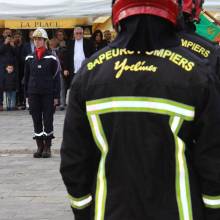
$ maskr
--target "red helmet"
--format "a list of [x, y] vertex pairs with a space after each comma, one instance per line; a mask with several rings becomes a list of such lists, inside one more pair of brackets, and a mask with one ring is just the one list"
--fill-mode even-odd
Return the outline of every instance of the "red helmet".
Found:
[[196, 0], [195, 9], [195, 19], [194, 17], [195, 21], [199, 21], [200, 14], [202, 10], [202, 5], [203, 7], [204, 0]]
[[204, 2], [204, 0], [183, 0], [182, 10], [183, 12], [188, 14], [191, 15], [192, 20], [197, 21], [199, 21], [199, 17], [202, 10], [202, 6]]
[[191, 15], [193, 14], [193, 10], [195, 9], [195, 3], [194, 5], [195, 0], [183, 0], [182, 9], [183, 12]]
[[113, 3], [112, 10], [113, 24], [116, 28], [120, 21], [130, 16], [142, 14], [148, 14], [152, 15], [159, 16], [170, 21], [175, 25], [176, 25], [179, 12], [179, 9], [178, 0], [117, 0]]

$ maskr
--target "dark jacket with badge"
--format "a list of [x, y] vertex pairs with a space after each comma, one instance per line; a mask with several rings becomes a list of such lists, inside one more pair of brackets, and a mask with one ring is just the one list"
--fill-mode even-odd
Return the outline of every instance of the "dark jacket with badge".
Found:
[[98, 219], [98, 215], [103, 216], [102, 220], [135, 220], [152, 219], [159, 220], [163, 219], [176, 220], [218, 220], [220, 216], [220, 210], [212, 203], [218, 200], [220, 193], [220, 138], [219, 134], [220, 120], [220, 98], [218, 81], [208, 66], [204, 65], [197, 57], [180, 47], [157, 50], [142, 54], [122, 49], [108, 47], [88, 60], [80, 70], [73, 82], [71, 90], [64, 128], [64, 134], [61, 152], [61, 172], [69, 194], [70, 201], [77, 220], [89, 220]]
[[46, 51], [42, 59], [38, 60], [35, 53], [26, 57], [24, 78], [25, 92], [27, 98], [29, 94], [53, 94], [54, 98], [59, 98], [60, 90], [60, 75], [58, 71], [58, 65], [57, 58], [48, 51]]

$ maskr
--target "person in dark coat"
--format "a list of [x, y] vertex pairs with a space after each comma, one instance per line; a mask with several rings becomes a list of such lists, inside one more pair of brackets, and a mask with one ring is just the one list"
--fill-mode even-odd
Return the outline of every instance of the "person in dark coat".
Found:
[[112, 35], [110, 30], [105, 30], [104, 33], [104, 42], [105, 40], [107, 44], [111, 43], [112, 39]]
[[15, 109], [16, 103], [16, 91], [17, 91], [19, 87], [18, 76], [16, 72], [13, 64], [7, 64], [6, 66], [6, 70], [4, 80], [4, 89], [6, 96], [6, 107], [8, 111], [13, 110]]
[[67, 87], [69, 87], [71, 81], [74, 76], [77, 72], [81, 66], [84, 60], [88, 59], [95, 51], [94, 47], [91, 41], [87, 39], [83, 38], [83, 28], [79, 27], [75, 27], [74, 30], [73, 35], [74, 33], [74, 39], [68, 42], [66, 50], [64, 55], [63, 72], [65, 78], [68, 85]]
[[24, 70], [24, 65], [23, 52], [23, 48], [24, 44], [23, 41], [22, 34], [20, 31], [16, 31], [13, 35], [15, 48], [13, 49], [15, 49], [17, 64], [17, 72], [16, 70], [18, 77], [18, 81], [19, 85], [17, 93], [16, 101], [18, 109], [25, 109], [25, 101], [23, 84]]
[[94, 44], [95, 50], [96, 52], [103, 48], [108, 44], [106, 40], [103, 40], [103, 34], [101, 30], [97, 29], [93, 34], [92, 36], [92, 40]]
[[64, 68], [64, 54], [65, 56], [67, 42], [65, 38], [65, 33], [63, 29], [58, 29], [55, 34], [55, 36], [58, 42], [58, 48], [57, 55], [58, 55], [61, 66], [61, 85], [60, 102], [60, 110], [64, 110], [66, 105], [66, 99], [67, 91], [69, 87], [69, 80], [67, 76], [64, 76], [63, 70]]
[[10, 29], [6, 29], [3, 33], [2, 38], [0, 42], [0, 111], [3, 110], [3, 82], [5, 71], [6, 64], [10, 63], [14, 65], [16, 70], [17, 68], [17, 64], [15, 48], [11, 30]]
[[60, 92], [60, 77], [58, 69], [58, 62], [56, 56], [52, 55], [53, 54], [46, 49], [46, 41], [48, 38], [47, 32], [43, 28], [38, 28], [33, 32], [34, 42], [36, 49], [34, 53], [26, 57], [25, 69], [24, 82], [25, 93], [28, 100], [30, 112], [31, 113], [34, 125], [34, 138], [37, 144], [37, 151], [32, 155], [36, 158], [42, 157], [45, 158], [51, 157], [51, 149], [52, 139], [54, 138], [53, 131], [53, 117], [55, 110], [55, 108], [58, 103], [59, 96]]
[[29, 41], [24, 43], [22, 51], [22, 56], [24, 61], [26, 57], [27, 56], [31, 54], [34, 53], [35, 49], [35, 47], [33, 39], [33, 32], [35, 31], [31, 30], [29, 32]]

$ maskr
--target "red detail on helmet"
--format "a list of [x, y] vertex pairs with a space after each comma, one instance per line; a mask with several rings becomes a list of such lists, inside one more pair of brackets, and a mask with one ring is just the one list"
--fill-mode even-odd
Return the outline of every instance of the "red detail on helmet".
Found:
[[148, 14], [152, 15], [159, 16], [170, 21], [174, 24], [176, 25], [177, 21], [177, 18], [179, 11], [177, 0], [126, 0], [116, 0], [116, 2], [114, 3], [112, 11], [113, 15], [113, 26], [117, 26], [120, 21], [130, 16], [141, 14]]
[[191, 15], [193, 20], [198, 21], [199, 19], [200, 14], [202, 10], [202, 6], [204, 1], [202, 0], [183, 0], [182, 12], [183, 11], [185, 13], [189, 13], [187, 14]]
[[197, 21], [199, 21], [200, 17], [200, 14], [202, 10], [202, 8], [204, 1], [202, 0], [196, 0], [195, 11], [195, 18], [193, 18]]
[[183, 0], [182, 11], [191, 15], [192, 15], [193, 10], [195, 6], [194, 5], [193, 1], [191, 0]]

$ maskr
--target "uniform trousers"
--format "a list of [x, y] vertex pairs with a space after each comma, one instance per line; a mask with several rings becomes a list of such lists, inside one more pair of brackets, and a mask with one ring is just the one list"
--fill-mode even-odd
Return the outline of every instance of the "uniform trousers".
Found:
[[47, 138], [45, 139], [51, 139], [54, 137], [53, 134], [53, 117], [55, 108], [54, 105], [54, 98], [52, 94], [30, 94], [28, 98], [30, 113], [32, 116], [34, 127], [34, 131], [35, 135], [34, 139], [39, 139], [45, 137]]

